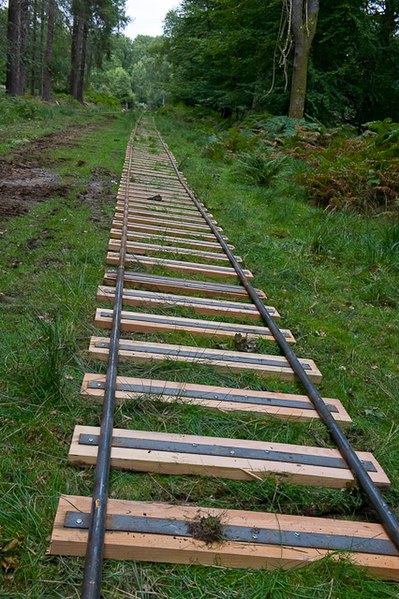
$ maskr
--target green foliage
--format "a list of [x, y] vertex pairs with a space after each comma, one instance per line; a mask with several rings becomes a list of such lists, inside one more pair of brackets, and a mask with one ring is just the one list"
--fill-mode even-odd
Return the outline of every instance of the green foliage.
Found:
[[9, 97], [4, 95], [0, 95], [0, 125], [16, 123], [20, 121], [42, 121], [53, 118], [55, 115], [64, 109], [72, 108], [76, 103], [73, 99], [65, 95], [59, 98], [59, 104], [52, 105], [42, 102], [39, 98], [25, 97]]
[[85, 97], [85, 101], [91, 103], [99, 105], [106, 106], [110, 108], [116, 109], [120, 108], [120, 104], [121, 104], [120, 100], [116, 97], [109, 93], [102, 93], [95, 91], [89, 90], [91, 91], [86, 92]]
[[[399, 42], [396, 32], [398, 13], [398, 3], [378, 2], [366, 3], [360, 0], [339, 0], [332, 4], [320, 3], [318, 27], [312, 50], [312, 64], [309, 75], [308, 112], [329, 124], [339, 121], [351, 122], [357, 125], [372, 119], [382, 119], [388, 116], [398, 119], [399, 93], [397, 64], [399, 59]], [[394, 18], [388, 27], [388, 13], [392, 7]]]
[[192, 105], [200, 103], [221, 111], [224, 116], [229, 116], [234, 112], [240, 114], [257, 104], [264, 93], [264, 89], [270, 86], [273, 48], [280, 18], [280, 7], [275, 1], [266, 5], [255, 0], [251, 0], [240, 6], [227, 0], [217, 0], [211, 3], [196, 0], [183, 2], [181, 8], [167, 15], [165, 29], [165, 49], [167, 57], [173, 67], [173, 76], [170, 86], [173, 97]]
[[377, 209], [381, 210], [394, 209], [398, 208], [399, 188], [399, 177], [397, 151], [397, 129], [394, 129], [394, 124], [389, 124], [389, 133], [386, 123], [372, 123], [372, 127], [380, 132], [376, 137], [350, 138], [337, 136], [328, 147], [305, 151], [302, 157], [306, 155], [307, 161], [310, 167], [298, 174], [298, 181], [306, 186], [309, 198], [317, 204], [331, 209], [342, 208], [357, 210]]
[[235, 163], [234, 174], [242, 181], [247, 182], [262, 186], [270, 186], [274, 180], [280, 173], [289, 160], [289, 156], [266, 151], [254, 153], [240, 153]]
[[[173, 70], [170, 86], [173, 98], [194, 105], [200, 103], [220, 111], [224, 117], [237, 116], [252, 110], [266, 110], [273, 114], [284, 114], [287, 110], [290, 71], [286, 82], [279, 64], [279, 47], [282, 43], [279, 32], [282, 3], [276, 0], [267, 3], [251, 0], [241, 3], [222, 0], [207, 2], [200, 0], [184, 0], [179, 9], [168, 14], [165, 27], [165, 51]], [[306, 113], [326, 123], [345, 122], [359, 124], [366, 121], [390, 116], [397, 119], [399, 114], [399, 81], [397, 65], [399, 61], [399, 39], [397, 35], [399, 8], [397, 2], [377, 2], [367, 3], [361, 0], [339, 0], [331, 4], [321, 2], [317, 30], [310, 59]]]
[[101, 68], [94, 69], [91, 80], [92, 84], [92, 90], [106, 95], [112, 95], [118, 97], [120, 102], [132, 104], [136, 102], [143, 104], [151, 108], [156, 108], [164, 104], [168, 96], [167, 83], [169, 76], [169, 65], [163, 55], [160, 39], [148, 36], [139, 36], [133, 41], [120, 34], [112, 39], [112, 47], [109, 59], [103, 61]]
[[376, 157], [383, 159], [395, 158], [399, 158], [399, 123], [393, 123], [391, 119], [388, 118], [383, 121], [376, 121], [367, 123], [363, 126], [368, 128], [366, 129], [376, 133], [372, 145], [375, 149]]
[[107, 88], [110, 96], [115, 96], [121, 103], [134, 104], [134, 96], [131, 85], [131, 79], [127, 71], [122, 67], [117, 67], [106, 72]]
[[217, 161], [221, 161], [227, 159], [226, 147], [222, 141], [217, 135], [213, 134], [214, 135], [207, 136], [206, 139], [204, 148], [202, 150], [202, 155], [213, 160]]

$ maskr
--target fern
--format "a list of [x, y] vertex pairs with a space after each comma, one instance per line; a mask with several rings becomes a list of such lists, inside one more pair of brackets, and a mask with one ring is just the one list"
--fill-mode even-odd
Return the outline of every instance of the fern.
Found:
[[234, 168], [234, 174], [242, 181], [250, 183], [254, 183], [260, 186], [270, 186], [289, 159], [288, 155], [273, 155], [269, 153], [240, 153]]

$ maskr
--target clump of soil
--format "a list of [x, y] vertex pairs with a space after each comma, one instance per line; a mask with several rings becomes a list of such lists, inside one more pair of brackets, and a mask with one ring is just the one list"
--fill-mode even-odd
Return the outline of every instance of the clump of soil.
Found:
[[207, 544], [210, 544], [223, 541], [223, 525], [220, 516], [216, 516], [209, 514], [205, 516], [199, 516], [196, 520], [189, 522], [188, 527], [189, 533], [196, 539], [203, 541]]
[[236, 333], [234, 337], [234, 344], [235, 350], [245, 352], [252, 353], [256, 353], [258, 350], [258, 343], [256, 338], [252, 337], [248, 337], [248, 335], [243, 335], [240, 333]]

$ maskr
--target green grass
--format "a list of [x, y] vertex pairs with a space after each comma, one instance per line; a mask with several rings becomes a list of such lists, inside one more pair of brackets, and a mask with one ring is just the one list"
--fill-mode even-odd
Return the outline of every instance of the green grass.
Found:
[[[3, 312], [0, 349], [1, 461], [0, 547], [12, 539], [20, 539], [12, 554], [18, 565], [2, 574], [0, 597], [6, 599], [78, 598], [84, 561], [77, 559], [44, 556], [60, 493], [91, 495], [94, 470], [67, 467], [66, 458], [74, 424], [99, 425], [101, 408], [81, 399], [79, 390], [83, 372], [105, 372], [105, 363], [91, 363], [86, 355], [90, 334], [107, 335], [93, 325], [96, 286], [101, 284], [114, 202], [88, 199], [83, 192], [93, 178], [93, 169], [106, 168], [109, 180], [118, 180], [132, 122], [126, 114], [84, 134], [73, 147], [58, 148], [54, 156], [57, 170], [71, 186], [70, 198], [54, 198], [35, 207], [29, 214], [7, 223], [0, 238], [1, 307]], [[386, 496], [394, 507], [398, 506], [398, 435], [396, 399], [398, 390], [395, 357], [398, 351], [396, 310], [396, 230], [389, 223], [346, 214], [327, 214], [307, 204], [302, 191], [288, 179], [276, 178], [268, 188], [235, 181], [230, 162], [211, 161], [202, 150], [206, 141], [202, 130], [183, 120], [163, 118], [158, 121], [191, 184], [221, 224], [255, 276], [255, 285], [268, 292], [267, 304], [275, 305], [283, 317], [281, 326], [291, 329], [298, 339], [298, 356], [314, 358], [324, 374], [323, 394], [341, 399], [355, 421], [348, 433], [357, 449], [373, 450], [394, 482]], [[109, 561], [105, 564], [103, 592], [104, 598], [220, 599], [318, 599], [398, 597], [398, 585], [373, 580], [345, 560], [328, 559], [300, 571], [275, 572]], [[138, 474], [113, 471], [111, 478], [111, 495], [120, 499], [180, 502], [213, 507], [374, 519], [357, 488], [341, 491], [288, 485], [270, 478], [263, 481], [245, 482], [195, 477]], [[114, 425], [127, 428], [327, 446], [332, 446], [321, 423], [291, 423], [268, 418], [218, 413], [179, 403], [167, 405], [142, 399], [117, 407]], [[299, 385], [274, 379], [262, 382], [253, 375], [219, 374], [201, 366], [165, 363], [152, 366], [121, 364], [120, 374], [220, 385], [296, 392]], [[165, 335], [129, 335], [124, 336], [202, 346], [233, 345], [228, 341], [176, 333]], [[161, 313], [200, 317], [186, 310], [168, 307]], [[261, 352], [278, 353], [274, 343], [261, 342]], [[158, 267], [154, 272], [170, 275], [166, 269]], [[152, 152], [157, 153], [158, 144], [152, 140]]]
[[94, 104], [89, 107], [83, 107], [71, 98], [60, 98], [54, 103], [46, 103], [34, 98], [7, 97], [0, 92], [0, 154], [22, 146], [30, 141], [52, 133], [61, 132], [70, 127], [94, 124], [108, 116], [116, 116], [120, 110], [107, 106]]

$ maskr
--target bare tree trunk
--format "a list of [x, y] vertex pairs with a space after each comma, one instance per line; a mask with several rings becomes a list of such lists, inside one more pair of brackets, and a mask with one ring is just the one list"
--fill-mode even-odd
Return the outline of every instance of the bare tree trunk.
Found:
[[69, 91], [71, 96], [75, 97], [76, 93], [75, 82], [76, 84], [76, 58], [77, 54], [78, 28], [77, 17], [74, 15], [72, 32], [71, 49], [71, 65], [69, 77]]
[[44, 67], [44, 44], [45, 22], [45, 0], [41, 0], [41, 4], [40, 27], [40, 36], [39, 59], [39, 68], [40, 78], [39, 83], [40, 95], [43, 91]]
[[36, 50], [37, 36], [37, 0], [34, 0], [33, 5], [32, 35], [32, 44], [31, 53], [30, 61], [31, 59], [30, 72], [30, 85], [31, 95], [34, 96], [36, 91], [36, 58], [37, 54]]
[[6, 87], [8, 95], [23, 95], [25, 90], [26, 76], [26, 53], [28, 42], [28, 0], [9, 0], [7, 36], [8, 43], [7, 56], [7, 66]]
[[319, 0], [292, 0], [292, 22], [291, 24], [295, 47], [295, 52], [290, 97], [289, 116], [298, 119], [303, 118], [305, 103], [307, 84], [308, 61], [311, 45], [316, 31], [319, 8]]
[[52, 68], [53, 39], [54, 35], [55, 9], [55, 0], [48, 0], [48, 8], [47, 31], [46, 51], [44, 60], [43, 79], [42, 98], [46, 101], [51, 101], [51, 90]]
[[79, 76], [80, 72], [81, 58], [83, 42], [83, 37], [84, 23], [80, 15], [76, 14], [74, 16], [73, 27], [71, 51], [71, 60], [70, 83], [70, 94], [76, 99], [78, 99]]
[[10, 95], [18, 95], [19, 53], [19, 32], [20, 8], [20, 4], [18, 0], [9, 0], [8, 15], [7, 38], [8, 43], [7, 54], [7, 64], [6, 85], [7, 93]]
[[26, 62], [28, 45], [29, 35], [29, 0], [20, 0], [21, 7], [20, 10], [20, 24], [19, 47], [19, 65], [18, 88], [18, 95], [24, 95], [26, 86]]
[[87, 22], [84, 22], [83, 27], [82, 40], [80, 56], [79, 73], [78, 71], [77, 93], [76, 98], [79, 102], [83, 103], [83, 97], [85, 76], [86, 58], [87, 49], [88, 27]]

